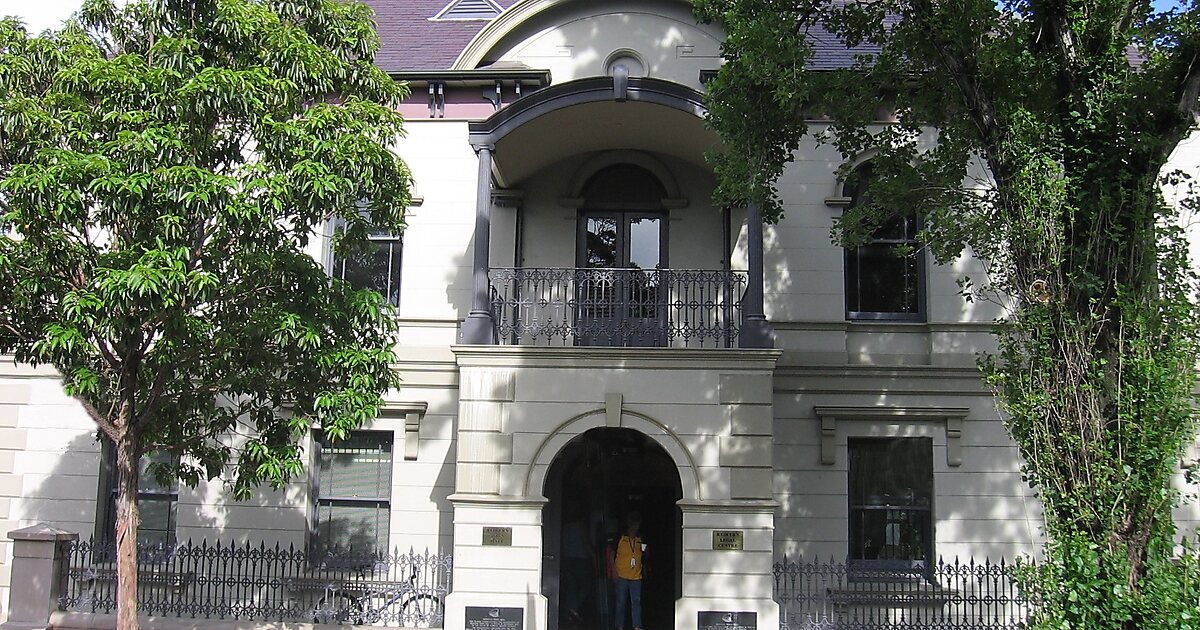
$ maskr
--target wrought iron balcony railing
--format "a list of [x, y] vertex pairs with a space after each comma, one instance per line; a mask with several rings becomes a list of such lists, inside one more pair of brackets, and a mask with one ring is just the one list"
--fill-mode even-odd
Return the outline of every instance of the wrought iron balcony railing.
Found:
[[677, 269], [547, 268], [492, 268], [489, 273], [493, 312], [500, 344], [517, 345], [664, 347], [735, 347], [741, 319], [741, 300], [747, 286], [747, 272], [737, 271]]

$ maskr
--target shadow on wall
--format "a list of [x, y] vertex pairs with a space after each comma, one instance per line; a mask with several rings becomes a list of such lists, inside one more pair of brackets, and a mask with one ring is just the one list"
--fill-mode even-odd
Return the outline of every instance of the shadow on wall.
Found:
[[[242, 522], [236, 510], [271, 508], [269, 518], [296, 521], [288, 530], [306, 532], [304, 480], [293, 480], [282, 493], [261, 487], [247, 501], [235, 502], [221, 477], [190, 488], [177, 481], [172, 487], [162, 487], [143, 474], [139, 504], [144, 532], [140, 540], [154, 542], [162, 540], [157, 534], [173, 531], [175, 540], [231, 540], [244, 541], [263, 537], [264, 533], [279, 529], [282, 525], [264, 528], [261, 523]], [[115, 480], [111, 462], [105, 462], [104, 451], [94, 432], [76, 434], [58, 453], [53, 465], [43, 472], [35, 467], [24, 472], [25, 484], [22, 497], [14, 503], [13, 518], [20, 526], [42, 523], [79, 534], [82, 539], [107, 537], [114, 518]], [[33, 444], [37, 442], [37, 429], [30, 429]]]
[[[962, 464], [952, 467], [947, 460], [946, 424], [941, 421], [897, 419], [893, 421], [839, 422], [835, 441], [836, 463], [827, 465], [821, 463], [821, 420], [808, 415], [814, 406], [844, 403], [847, 396], [865, 385], [849, 381], [843, 393], [819, 390], [794, 392], [783, 407], [801, 412], [799, 417], [777, 417], [775, 424], [775, 490], [780, 504], [775, 553], [793, 558], [845, 561], [851, 550], [851, 497], [848, 443], [850, 439], [920, 437], [933, 439], [931, 518], [934, 557], [1013, 559], [1019, 555], [1036, 554], [1042, 542], [1040, 502], [1022, 478], [1018, 453], [1009, 439], [988, 392], [979, 384], [966, 396], [952, 398], [948, 405], [973, 406], [962, 427]], [[925, 392], [946, 386], [939, 383], [926, 387], [910, 382], [886, 386], [867, 405], [881, 407], [898, 407], [928, 403]], [[943, 396], [938, 404], [947, 404]]]

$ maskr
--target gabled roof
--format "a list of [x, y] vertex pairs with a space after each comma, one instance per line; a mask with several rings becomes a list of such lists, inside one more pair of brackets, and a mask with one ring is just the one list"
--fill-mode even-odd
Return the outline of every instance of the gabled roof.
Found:
[[[376, 64], [385, 71], [417, 70], [444, 70], [450, 68], [460, 52], [489, 20], [482, 19], [434, 19], [451, 5], [461, 3], [448, 0], [363, 0], [375, 10], [377, 29], [383, 43], [376, 57]], [[501, 11], [514, 4], [517, 0], [491, 0]]]
[[498, 15], [501, 9], [493, 0], [452, 0], [432, 19], [443, 20], [490, 20]]
[[[515, 4], [518, 0], [363, 0], [376, 11], [377, 29], [383, 44], [376, 57], [376, 64], [382, 69], [390, 72], [450, 69], [461, 52], [491, 20], [485, 18], [447, 18], [445, 14], [468, 15], [480, 15], [487, 12], [486, 5], [493, 5], [501, 11]], [[878, 48], [865, 45], [849, 50], [834, 36], [818, 26], [810, 28], [807, 35], [816, 48], [808, 66], [812, 69], [829, 69], [849, 67], [854, 61], [854, 55], [876, 52]]]

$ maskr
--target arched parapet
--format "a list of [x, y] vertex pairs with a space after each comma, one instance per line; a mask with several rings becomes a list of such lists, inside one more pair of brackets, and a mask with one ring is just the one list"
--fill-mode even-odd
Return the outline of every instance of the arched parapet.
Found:
[[555, 85], [533, 93], [496, 112], [487, 119], [469, 123], [470, 141], [475, 147], [488, 147], [493, 157], [493, 173], [502, 187], [516, 186], [542, 169], [575, 155], [623, 150], [672, 156], [707, 169], [704, 153], [720, 146], [719, 138], [703, 123], [707, 113], [702, 94], [691, 87], [656, 78], [629, 77], [619, 81], [612, 77], [592, 77]]
[[496, 144], [518, 128], [540, 117], [565, 108], [597, 102], [630, 101], [662, 105], [704, 119], [707, 114], [703, 94], [689, 87], [661, 79], [629, 77], [622, 93], [618, 94], [612, 77], [594, 77], [556, 85], [531, 94], [500, 110], [484, 121], [469, 123], [472, 144]]
[[487, 25], [468, 43], [454, 63], [453, 69], [467, 71], [500, 62], [548, 70], [557, 82], [611, 74], [614, 57], [625, 57], [639, 60], [632, 76], [655, 76], [700, 87], [700, 71], [717, 69], [720, 64], [720, 45], [725, 35], [719, 24], [698, 24], [688, 0], [519, 0]]
[[[543, 496], [548, 471], [553, 460], [569, 442], [590, 429], [602, 428], [613, 425], [608, 423], [609, 411], [603, 407], [578, 414], [560, 424], [540, 442], [526, 468], [526, 472], [522, 491], [524, 496]], [[620, 427], [638, 431], [653, 440], [665, 451], [675, 464], [680, 478], [683, 500], [703, 501], [699, 471], [691, 453], [675, 432], [657, 420], [645, 414], [629, 410], [620, 410]]]

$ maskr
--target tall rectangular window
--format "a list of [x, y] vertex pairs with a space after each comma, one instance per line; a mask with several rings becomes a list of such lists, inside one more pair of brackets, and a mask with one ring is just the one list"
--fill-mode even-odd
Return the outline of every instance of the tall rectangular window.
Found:
[[[139, 545], [169, 548], [174, 546], [176, 539], [175, 531], [178, 496], [178, 481], [173, 481], [167, 485], [159, 484], [148, 471], [152, 462], [174, 464], [173, 456], [165, 453], [155, 452], [142, 457], [140, 463], [138, 502], [140, 522], [137, 537]], [[104, 440], [102, 446], [101, 492], [102, 500], [97, 527], [97, 540], [110, 543], [116, 540], [117, 471], [116, 462], [116, 450], [110, 441]]]
[[345, 258], [334, 258], [332, 274], [348, 282], [356, 289], [372, 289], [382, 294], [387, 302], [394, 306], [399, 307], [402, 254], [402, 238], [385, 231], [372, 233], [369, 239], [369, 247], [364, 251]]
[[391, 500], [391, 476], [393, 457], [393, 434], [389, 432], [354, 431], [345, 439], [331, 443], [322, 433], [315, 434], [314, 447], [316, 464], [312, 482], [314, 500], [313, 549], [324, 552], [353, 550], [354, 554], [387, 553]]
[[[872, 232], [869, 240], [860, 246], [845, 249], [846, 318], [853, 320], [923, 321], [925, 317], [924, 308], [924, 258], [920, 243], [917, 239], [920, 227], [917, 217], [892, 210]], [[843, 196], [848, 197], [852, 208], [871, 206], [870, 186], [874, 176], [873, 166], [869, 162], [857, 167], [844, 183]]]
[[933, 557], [933, 495], [932, 440], [928, 438], [849, 439], [849, 489], [850, 563], [865, 569], [906, 570], [928, 566]]
[[870, 241], [859, 247], [846, 249], [847, 310], [849, 319], [922, 320], [923, 269], [920, 244], [916, 237], [918, 230], [917, 219], [910, 217], [892, 216], [874, 232]]

